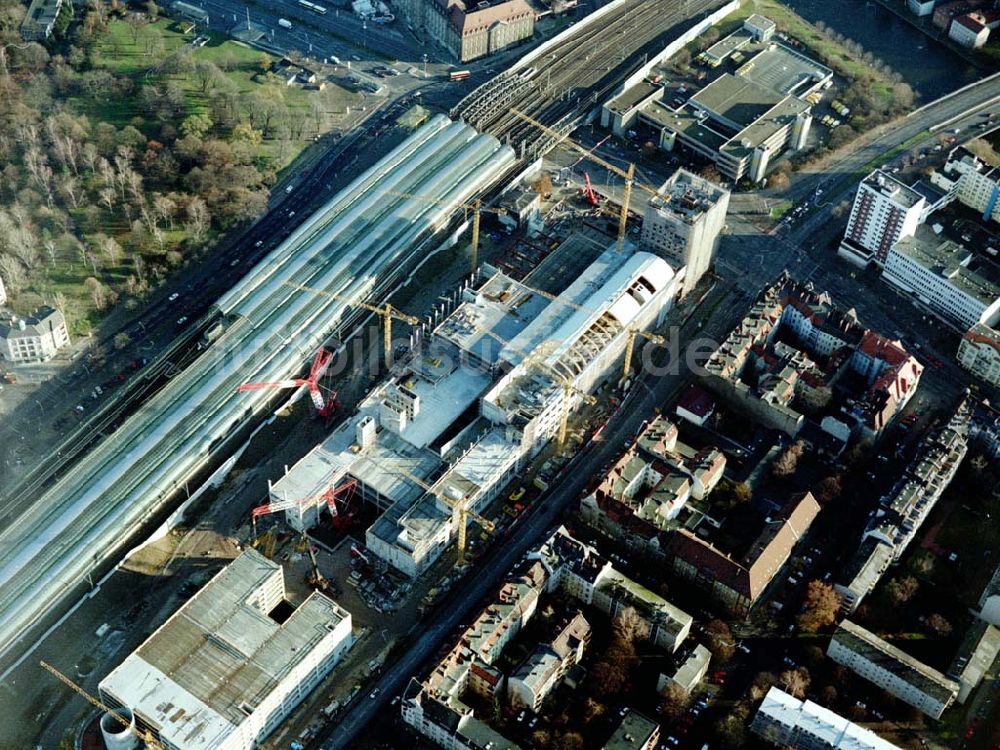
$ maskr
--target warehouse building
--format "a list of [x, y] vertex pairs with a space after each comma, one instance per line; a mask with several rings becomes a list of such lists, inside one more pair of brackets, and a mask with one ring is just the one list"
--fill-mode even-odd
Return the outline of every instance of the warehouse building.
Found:
[[[670, 151], [680, 145], [715, 163], [721, 174], [733, 181], [745, 179], [758, 184], [765, 179], [768, 169], [785, 151], [805, 148], [812, 122], [811, 107], [806, 97], [832, 80], [832, 71], [794, 49], [772, 41], [774, 23], [755, 13], [745, 21], [743, 27], [704, 52], [707, 64], [716, 67], [737, 53], [747, 60], [735, 73], [724, 73], [683, 102], [665, 103], [663, 84], [650, 80], [642, 81], [604, 104], [602, 110], [602, 125], [623, 137], [637, 122], [649, 127], [657, 134], [659, 148]], [[678, 96], [687, 95], [683, 90], [678, 90]]]
[[129, 709], [140, 731], [148, 730], [165, 750], [251, 750], [259, 745], [343, 657], [353, 643], [351, 614], [323, 594], [315, 591], [294, 609], [286, 598], [282, 567], [249, 549], [224, 568], [98, 685], [102, 701], [110, 707]]

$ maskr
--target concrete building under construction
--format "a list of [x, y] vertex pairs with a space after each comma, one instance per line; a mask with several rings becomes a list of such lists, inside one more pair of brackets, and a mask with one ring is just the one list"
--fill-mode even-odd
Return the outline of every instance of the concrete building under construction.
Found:
[[629, 330], [658, 327], [677, 294], [678, 279], [668, 262], [649, 253], [619, 254], [609, 248], [553, 301], [488, 266], [485, 283], [463, 289], [435, 318], [432, 334], [361, 402], [356, 412], [269, 488], [271, 503], [283, 503], [289, 524], [300, 530], [315, 525], [322, 507], [323, 492], [354, 480], [361, 499], [385, 511], [366, 531], [366, 544], [371, 552], [407, 576], [417, 576], [435, 561], [454, 538], [462, 515], [453, 506], [461, 502], [473, 518], [520, 472], [524, 461], [537, 453], [558, 432], [566, 398], [571, 411], [621, 363]]

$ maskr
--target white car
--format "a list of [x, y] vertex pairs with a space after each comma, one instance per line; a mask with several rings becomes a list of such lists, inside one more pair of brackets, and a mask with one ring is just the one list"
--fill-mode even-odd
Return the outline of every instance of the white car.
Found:
[[186, 316], [181, 316], [177, 321], [177, 326], [182, 326], [188, 321], [188, 317]]
[[177, 300], [179, 297], [179, 293], [174, 292], [176, 293], [172, 293], [168, 298], [168, 301], [172, 302]]

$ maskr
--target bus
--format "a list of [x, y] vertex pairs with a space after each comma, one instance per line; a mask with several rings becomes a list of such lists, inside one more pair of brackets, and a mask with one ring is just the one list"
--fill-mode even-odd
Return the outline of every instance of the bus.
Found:
[[307, 0], [299, 0], [298, 2], [299, 6], [306, 9], [321, 15], [325, 15], [327, 12], [327, 8]]
[[454, 71], [449, 74], [450, 81], [459, 81], [468, 78], [471, 74], [469, 70], [457, 70], [459, 71]]

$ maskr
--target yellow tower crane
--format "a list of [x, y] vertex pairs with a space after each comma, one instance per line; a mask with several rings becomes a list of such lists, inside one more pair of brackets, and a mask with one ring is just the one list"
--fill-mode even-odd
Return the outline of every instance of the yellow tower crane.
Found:
[[468, 507], [469, 497], [464, 497], [459, 500], [449, 497], [444, 493], [403, 468], [395, 466], [391, 467], [385, 466], [369, 457], [368, 460], [378, 464], [383, 469], [394, 472], [417, 485], [427, 492], [438, 498], [455, 512], [458, 524], [456, 545], [457, 549], [457, 564], [462, 567], [465, 563], [465, 554], [467, 543], [467, 525], [470, 518], [489, 533], [494, 533], [496, 528], [492, 521], [474, 512]]
[[624, 190], [619, 217], [619, 224], [617, 242], [617, 249], [619, 253], [623, 251], [627, 225], [627, 219], [632, 190], [633, 186], [638, 187], [650, 194], [658, 197], [665, 202], [669, 200], [669, 196], [664, 196], [654, 187], [635, 181], [635, 163], [630, 163], [627, 170], [623, 170], [598, 156], [589, 150], [569, 139], [568, 135], [563, 134], [516, 109], [512, 109], [511, 113], [555, 139], [557, 143], [565, 143], [588, 159], [601, 166], [607, 170], [624, 178]]
[[623, 365], [622, 383], [629, 377], [636, 338], [640, 336], [654, 343], [662, 345], [667, 344], [667, 339], [660, 335], [639, 329], [629, 329], [627, 342]]
[[[564, 452], [568, 427], [570, 397], [575, 393], [586, 405], [593, 405], [597, 403], [597, 399], [575, 386], [570, 378], [543, 361], [543, 357], [547, 354], [543, 344], [534, 353], [530, 354], [515, 346], [508, 340], [497, 334], [480, 326], [479, 330], [484, 334], [513, 349], [525, 357], [525, 364], [543, 369], [558, 383], [563, 390], [559, 428], [557, 434], [557, 450], [560, 454]], [[581, 309], [588, 309], [564, 300], [564, 304]], [[552, 341], [551, 345], [559, 342]]]
[[162, 746], [157, 742], [149, 731], [143, 732], [122, 717], [118, 713], [98, 699], [89, 694], [86, 690], [51, 665], [44, 661], [40, 661], [41, 666], [65, 685], [85, 699], [92, 705], [104, 712], [113, 715], [124, 727], [130, 731], [151, 750], [164, 750]]
[[370, 311], [379, 315], [383, 318], [383, 333], [384, 353], [386, 364], [390, 364], [392, 360], [392, 337], [391, 333], [393, 320], [405, 322], [413, 326], [419, 325], [422, 321], [417, 317], [401, 312], [387, 303], [382, 308], [345, 296], [323, 290], [289, 282], [284, 282], [287, 286], [317, 295], [324, 296]]
[[483, 211], [500, 216], [506, 215], [507, 211], [503, 208], [483, 208], [479, 197], [471, 204], [442, 200], [430, 196], [393, 191], [385, 191], [389, 194], [439, 205], [452, 208], [460, 208], [473, 211], [473, 223], [470, 253], [471, 257], [471, 272], [475, 273], [478, 267], [478, 253], [480, 229], [480, 216]]

